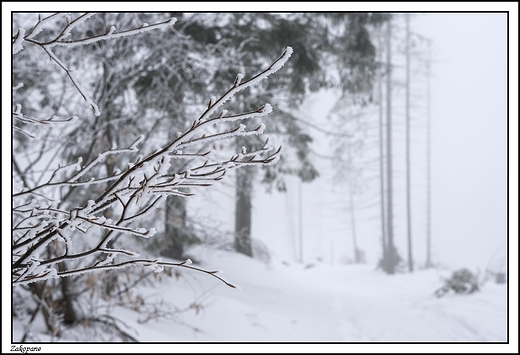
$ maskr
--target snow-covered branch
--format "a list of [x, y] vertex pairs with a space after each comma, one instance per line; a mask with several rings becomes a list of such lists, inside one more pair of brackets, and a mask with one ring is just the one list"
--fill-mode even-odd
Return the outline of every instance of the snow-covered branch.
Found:
[[[17, 188], [13, 189], [12, 267], [12, 284], [26, 284], [49, 279], [82, 274], [87, 272], [118, 269], [130, 266], [148, 267], [159, 273], [164, 267], [181, 267], [206, 273], [234, 287], [215, 273], [192, 266], [186, 261], [177, 263], [158, 260], [138, 259], [138, 254], [115, 244], [116, 238], [128, 236], [151, 237], [157, 232], [153, 226], [143, 226], [145, 217], [158, 208], [159, 202], [171, 195], [189, 197], [198, 188], [209, 187], [226, 176], [228, 170], [245, 166], [274, 164], [280, 156], [282, 149], [270, 146], [267, 139], [261, 148], [246, 153], [245, 149], [224, 159], [216, 157], [207, 149], [208, 143], [218, 140], [264, 134], [265, 123], [246, 124], [253, 119], [262, 119], [274, 110], [267, 102], [254, 111], [229, 114], [227, 110], [216, 111], [237, 93], [256, 84], [281, 68], [291, 56], [292, 49], [288, 46], [279, 58], [264, 70], [244, 81], [244, 74], [238, 74], [230, 89], [219, 97], [212, 97], [206, 108], [185, 131], [177, 134], [176, 138], [147, 155], [135, 156], [144, 136], [123, 148], [111, 147], [85, 161], [78, 156], [70, 163], [54, 165], [40, 181], [27, 179], [18, 170]], [[44, 29], [46, 23], [58, 15], [42, 18], [28, 34], [21, 30], [13, 37], [13, 47], [20, 48], [24, 41], [41, 47], [67, 74], [77, 90], [92, 107], [96, 107], [64, 64], [56, 57], [51, 48], [57, 46], [74, 46], [133, 35], [154, 29], [172, 25], [175, 19], [118, 32], [113, 26], [103, 34], [93, 37], [67, 41], [73, 29], [93, 15], [83, 14], [67, 22], [55, 39], [42, 43], [33, 38]], [[23, 114], [21, 105], [16, 105], [11, 116], [24, 124], [47, 126], [53, 130], [55, 123], [66, 124], [75, 120], [55, 117], [41, 120]], [[98, 195], [88, 195], [83, 202], [62, 204], [61, 199], [75, 189], [94, 186]], [[131, 162], [124, 169], [106, 170], [99, 167], [128, 155]], [[32, 135], [18, 127], [20, 132]], [[182, 158], [184, 164], [175, 164]], [[75, 243], [79, 238], [84, 242]]]
[[22, 43], [25, 42], [41, 47], [49, 57], [53, 61], [65, 72], [76, 89], [85, 101], [92, 109], [96, 117], [101, 114], [99, 107], [91, 98], [80, 85], [70, 69], [58, 58], [52, 50], [52, 48], [57, 46], [68, 47], [91, 44], [100, 41], [115, 39], [125, 36], [130, 36], [157, 29], [173, 26], [176, 22], [176, 18], [171, 18], [165, 21], [150, 25], [145, 23], [142, 24], [136, 28], [129, 29], [116, 32], [116, 28], [112, 26], [103, 34], [91, 36], [84, 38], [66, 41], [63, 39], [70, 36], [72, 29], [94, 15], [94, 13], [85, 13], [73, 20], [67, 19], [67, 25], [61, 30], [59, 35], [55, 39], [45, 42], [39, 41], [34, 39], [35, 35], [43, 31], [44, 24], [50, 19], [63, 14], [55, 14], [39, 20], [35, 27], [26, 35], [25, 29], [19, 29], [15, 36], [13, 36], [12, 44], [13, 54], [19, 53], [23, 48]]

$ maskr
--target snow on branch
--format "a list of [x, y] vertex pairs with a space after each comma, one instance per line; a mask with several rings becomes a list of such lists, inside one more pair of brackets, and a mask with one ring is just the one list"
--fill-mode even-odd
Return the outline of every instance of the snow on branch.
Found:
[[42, 31], [45, 23], [50, 19], [62, 14], [55, 14], [42, 19], [40, 17], [38, 22], [31, 32], [25, 36], [25, 29], [19, 29], [13, 38], [12, 43], [13, 54], [19, 53], [23, 48], [22, 43], [25, 42], [41, 47], [46, 53], [61, 69], [65, 71], [73, 85], [93, 111], [95, 116], [99, 116], [101, 113], [98, 106], [82, 88], [76, 78], [72, 75], [72, 71], [53, 53], [52, 48], [58, 46], [71, 47], [90, 44], [104, 40], [116, 39], [125, 36], [131, 36], [157, 29], [173, 26], [176, 22], [176, 18], [171, 18], [165, 21], [150, 25], [145, 23], [135, 28], [116, 32], [116, 28], [112, 26], [103, 34], [88, 37], [80, 39], [65, 41], [64, 39], [70, 36], [71, 30], [79, 24], [96, 14], [92, 13], [85, 13], [73, 20], [67, 19], [67, 24], [55, 39], [45, 42], [36, 41], [33, 37]]
[[[39, 44], [47, 47], [62, 46], [71, 47], [75, 46], [91, 44], [99, 41], [115, 39], [127, 36], [135, 35], [157, 29], [172, 26], [176, 23], [176, 18], [171, 18], [165, 21], [150, 25], [143, 23], [139, 27], [117, 32], [115, 27], [113, 26], [107, 29], [105, 33], [95, 36], [75, 40], [65, 41], [60, 40], [68, 36], [69, 33], [58, 36], [55, 40], [45, 43]], [[64, 31], [68, 30], [70, 32], [71, 23]]]
[[16, 54], [22, 50], [23, 50], [22, 42], [24, 41], [25, 30], [22, 28], [20, 29], [19, 29], [15, 36], [14, 36], [12, 44], [12, 50], [13, 54]]
[[[233, 85], [226, 93], [217, 100], [211, 100], [206, 111], [199, 117], [199, 121], [204, 121], [222, 105], [237, 93], [256, 84], [270, 75], [281, 69], [293, 53], [292, 47], [287, 47], [279, 58], [272, 63], [267, 69], [261, 72], [244, 82], [242, 82], [243, 74], [239, 73], [237, 76]], [[265, 105], [266, 111], [270, 106]]]
[[[21, 187], [12, 194], [13, 207], [12, 250], [12, 284], [22, 284], [102, 270], [111, 270], [131, 266], [148, 267], [159, 273], [164, 267], [181, 267], [206, 273], [234, 288], [214, 271], [208, 271], [189, 265], [188, 261], [178, 263], [140, 259], [138, 254], [114, 244], [116, 239], [124, 245], [125, 236], [134, 235], [145, 238], [152, 237], [156, 232], [155, 228], [140, 225], [147, 215], [151, 214], [167, 196], [173, 195], [186, 197], [193, 194], [191, 190], [209, 187], [225, 177], [229, 170], [245, 166], [274, 164], [279, 158], [282, 149], [272, 147], [267, 140], [261, 148], [247, 153], [244, 149], [226, 159], [216, 158], [207, 149], [208, 143], [216, 140], [264, 134], [265, 124], [246, 124], [253, 118], [263, 118], [274, 110], [267, 102], [252, 112], [242, 112], [231, 114], [226, 110], [216, 111], [237, 93], [259, 82], [282, 68], [292, 53], [292, 47], [287, 47], [279, 58], [264, 70], [244, 81], [244, 74], [238, 74], [230, 89], [219, 97], [211, 97], [207, 107], [184, 132], [180, 132], [176, 138], [147, 155], [137, 157], [124, 169], [115, 171], [109, 176], [95, 176], [95, 172], [104, 169], [94, 169], [110, 159], [116, 159], [123, 154], [136, 154], [144, 135], [125, 148], [112, 147], [85, 163], [81, 158], [72, 163], [58, 165], [41, 182], [24, 179], [17, 169]], [[86, 39], [66, 41], [72, 29], [92, 15], [84, 13], [74, 20], [70, 20], [55, 39], [46, 43], [37, 42], [34, 37], [54, 15], [41, 19], [25, 37], [25, 42], [41, 46], [49, 57], [65, 71], [80, 94], [96, 111], [96, 107], [67, 68], [51, 51], [52, 46], [71, 46], [132, 35], [174, 24], [174, 19], [151, 25], [144, 24], [138, 28], [118, 32], [113, 26], [104, 34]], [[64, 208], [57, 196], [65, 196], [74, 189], [96, 184], [104, 188], [98, 196], [93, 196], [82, 206]], [[14, 119], [30, 125], [47, 125], [51, 130], [56, 123], [67, 124], [71, 119], [52, 118], [44, 120], [34, 119], [23, 114], [21, 106], [16, 104], [12, 114]], [[24, 31], [18, 31], [13, 40], [13, 46], [21, 47]], [[187, 166], [181, 171], [175, 169], [174, 159], [186, 159]], [[76, 243], [79, 238], [86, 242]]]
[[27, 39], [31, 39], [32, 38], [38, 34], [43, 31], [43, 26], [48, 22], [53, 19], [66, 15], [65, 13], [54, 13], [44, 18], [40, 17], [43, 15], [39, 14], [38, 17], [38, 21], [36, 25], [33, 28], [27, 35], [25, 38]]

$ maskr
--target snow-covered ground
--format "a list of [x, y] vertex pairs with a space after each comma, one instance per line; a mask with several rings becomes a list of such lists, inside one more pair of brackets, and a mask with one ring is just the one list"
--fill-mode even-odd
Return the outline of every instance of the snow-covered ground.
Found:
[[218, 268], [229, 282], [237, 285], [239, 289], [233, 289], [206, 275], [189, 272], [185, 281], [168, 280], [156, 289], [147, 291], [151, 294], [160, 294], [167, 300], [187, 306], [200, 296], [202, 309], [185, 313], [180, 317], [189, 326], [172, 324], [161, 320], [151, 321], [144, 325], [137, 325], [139, 314], [125, 314], [126, 322], [135, 325], [137, 339], [148, 341], [184, 341], [188, 340], [205, 341], [507, 341], [506, 285], [487, 282], [481, 292], [465, 296], [450, 294], [440, 298], [434, 297], [434, 291], [442, 285], [442, 278], [451, 276], [451, 272], [447, 270], [428, 270], [389, 276], [371, 266], [361, 265], [286, 264], [274, 259], [268, 265], [247, 257], [222, 251], [199, 250], [197, 254], [205, 260], [203, 266], [209, 269]]
[[[199, 266], [209, 270], [223, 270], [222, 277], [239, 287], [235, 290], [209, 275], [193, 271], [181, 270], [182, 278], [166, 277], [159, 285], [142, 287], [138, 290], [147, 301], [165, 301], [162, 310], [166, 312], [174, 307], [187, 310], [174, 316], [145, 321], [143, 313], [115, 307], [111, 312], [128, 326], [127, 331], [140, 341], [149, 342], [325, 342], [369, 342], [507, 342], [507, 286], [490, 281], [485, 283], [480, 292], [469, 295], [448, 294], [438, 299], [434, 293], [451, 274], [450, 270], [435, 269], [419, 270], [413, 273], [400, 273], [390, 276], [370, 265], [329, 265], [318, 262], [311, 264], [290, 264], [274, 258], [267, 263], [226, 251], [198, 248], [191, 251], [195, 259], [204, 260]], [[40, 339], [45, 342], [45, 334]]]

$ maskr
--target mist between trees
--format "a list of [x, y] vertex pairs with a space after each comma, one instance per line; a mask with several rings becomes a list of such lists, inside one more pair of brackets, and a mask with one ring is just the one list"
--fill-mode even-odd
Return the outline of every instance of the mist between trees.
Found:
[[[98, 299], [132, 308], [140, 297], [131, 291], [137, 284], [158, 282], [161, 274], [173, 276], [182, 268], [212, 276], [233, 287], [232, 280], [225, 280], [215, 271], [201, 268], [191, 262], [186, 250], [194, 244], [209, 244], [257, 258], [268, 251], [251, 237], [253, 191], [260, 189], [286, 191], [286, 176], [295, 176], [305, 184], [321, 176], [315, 161], [328, 158], [337, 167], [338, 181], [348, 187], [346, 219], [350, 220], [354, 262], [365, 262], [364, 251], [358, 245], [355, 211], [367, 204], [376, 207], [381, 231], [381, 269], [390, 274], [404, 268], [414, 270], [410, 206], [408, 202], [408, 250], [397, 250], [394, 243], [393, 129], [402, 129], [392, 115], [396, 96], [405, 95], [407, 153], [412, 149], [409, 127], [412, 89], [411, 76], [422, 76], [423, 85], [430, 75], [429, 40], [410, 33], [406, 16], [375, 13], [192, 13], [120, 13], [28, 14], [14, 13], [12, 27], [13, 128], [12, 137], [13, 200], [12, 219], [12, 254], [13, 316], [25, 324], [24, 342], [32, 340], [31, 325], [38, 315], [42, 315], [49, 333], [59, 339], [70, 325], [86, 325], [126, 341], [136, 340], [120, 326], [119, 320], [94, 307]], [[190, 214], [188, 197], [202, 189], [226, 182], [235, 188], [234, 230], [216, 229], [210, 220], [200, 220]], [[336, 127], [330, 130], [301, 117], [300, 111], [310, 94], [326, 90], [335, 91], [339, 98], [328, 115]], [[311, 146], [316, 133], [333, 138], [336, 154], [331, 158], [312, 151]], [[376, 196], [363, 197], [367, 181], [375, 181], [380, 188]], [[400, 82], [394, 72], [401, 69], [396, 57], [405, 62], [405, 82]], [[426, 266], [433, 265], [429, 231]], [[423, 119], [422, 130], [427, 133], [428, 121]], [[429, 160], [425, 154], [425, 171], [429, 173]], [[407, 201], [412, 197], [408, 179]], [[425, 85], [419, 94], [427, 96]]]

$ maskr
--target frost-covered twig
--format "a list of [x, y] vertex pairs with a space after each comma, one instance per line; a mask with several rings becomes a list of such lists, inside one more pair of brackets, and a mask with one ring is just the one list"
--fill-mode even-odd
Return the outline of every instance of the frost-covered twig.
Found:
[[45, 42], [37, 41], [33, 37], [43, 30], [43, 26], [46, 21], [55, 16], [64, 14], [55, 14], [43, 19], [40, 18], [38, 23], [29, 34], [25, 35], [25, 30], [21, 28], [13, 38], [12, 49], [13, 47], [13, 54], [20, 52], [23, 48], [22, 44], [24, 41], [42, 48], [50, 58], [54, 62], [65, 71], [70, 80], [76, 89], [91, 108], [97, 117], [101, 114], [99, 107], [82, 88], [77, 80], [72, 74], [71, 70], [56, 56], [52, 50], [53, 47], [60, 46], [70, 47], [89, 44], [104, 40], [116, 39], [125, 36], [130, 36], [149, 31], [174, 25], [176, 21], [175, 17], [165, 21], [150, 25], [143, 24], [136, 28], [116, 32], [115, 26], [110, 27], [104, 34], [68, 41], [62, 40], [70, 35], [71, 30], [79, 24], [94, 15], [93, 13], [86, 13], [81, 15], [71, 22], [69, 19], [67, 24], [56, 38], [50, 41]]
[[[57, 116], [53, 116], [47, 119], [37, 119], [26, 115], [22, 113], [22, 107], [20, 104], [16, 104], [14, 109], [12, 115], [13, 120], [17, 120], [25, 124], [35, 125], [40, 126], [40, 125], [51, 126], [62, 123], [67, 123], [76, 120], [78, 117], [74, 116], [64, 119]], [[23, 129], [14, 125], [13, 126], [13, 130], [21, 133], [31, 138], [37, 138], [34, 134], [30, 133]], [[13, 88], [13, 93], [18, 88], [23, 86], [23, 84], [20, 84]]]
[[65, 71], [70, 80], [76, 89], [87, 103], [92, 108], [95, 115], [99, 116], [101, 113], [97, 104], [95, 104], [93, 100], [84, 91], [81, 87], [79, 83], [72, 74], [68, 67], [59, 60], [51, 49], [44, 45], [42, 45], [43, 50], [47, 53], [52, 60]]
[[64, 13], [55, 13], [43, 18], [42, 18], [40, 13], [38, 16], [38, 22], [29, 33], [24, 37], [27, 39], [33, 38], [35, 36], [42, 31], [43, 31], [43, 27], [45, 23], [57, 17], [65, 15]]
[[[167, 155], [172, 153], [192, 143], [192, 137], [208, 125], [221, 122], [235, 121], [241, 119], [245, 119], [257, 116], [263, 116], [269, 114], [272, 110], [271, 105], [266, 104], [253, 113], [244, 113], [239, 115], [225, 116], [226, 110], [216, 117], [210, 119], [210, 115], [216, 111], [216, 109], [222, 105], [237, 93], [261, 81], [281, 68], [286, 62], [292, 54], [292, 47], [287, 47], [280, 57], [269, 66], [269, 67], [245, 82], [241, 82], [242, 74], [238, 74], [234, 84], [229, 90], [218, 99], [210, 99], [208, 107], [200, 117], [194, 121], [191, 127], [186, 132], [179, 134], [177, 139], [174, 140], [161, 149], [151, 154], [142, 161], [135, 165], [124, 174], [108, 189], [99, 197], [97, 202], [103, 199], [109, 194], [136, 169], [140, 168], [144, 164], [156, 160], [160, 160]], [[255, 132], [260, 135], [263, 130], [263, 126], [258, 127], [251, 131], [246, 131], [244, 126], [239, 126], [232, 130], [216, 135], [207, 139], [226, 138], [248, 135], [248, 132]], [[205, 138], [202, 134], [198, 139], [199, 143]], [[232, 120], [227, 118], [232, 116]]]
[[102, 270], [106, 271], [116, 269], [132, 266], [141, 266], [152, 269], [156, 272], [161, 272], [166, 267], [179, 267], [188, 269], [208, 274], [223, 282], [229, 287], [236, 288], [236, 286], [225, 280], [225, 279], [218, 275], [218, 270], [211, 271], [196, 267], [191, 265], [192, 263], [190, 259], [185, 260], [177, 263], [158, 260], [140, 259], [135, 259], [119, 263], [105, 265], [93, 266], [80, 269], [57, 272], [56, 276], [61, 277], [76, 275], [87, 272], [90, 272]]
[[[273, 164], [281, 155], [281, 148], [275, 149], [266, 142], [260, 149], [249, 152], [243, 150], [227, 159], [214, 158], [211, 152], [202, 149], [215, 140], [263, 134], [266, 125], [261, 123], [249, 128], [244, 122], [254, 118], [262, 118], [272, 112], [272, 107], [266, 103], [255, 111], [230, 114], [225, 109], [216, 115], [217, 110], [238, 92], [258, 83], [281, 68], [291, 55], [292, 49], [288, 46], [284, 53], [266, 69], [243, 82], [243, 74], [238, 74], [230, 89], [218, 98], [211, 98], [205, 111], [183, 132], [179, 133], [175, 139], [145, 157], [140, 156], [121, 171], [117, 170], [110, 176], [85, 177], [93, 174], [94, 168], [105, 162], [107, 158], [135, 152], [142, 137], [123, 149], [114, 147], [101, 153], [84, 166], [81, 158], [71, 164], [59, 166], [50, 175], [46, 183], [34, 186], [25, 186], [13, 195], [13, 219], [12, 268], [13, 284], [24, 284], [99, 270], [112, 270], [134, 265], [150, 267], [159, 272], [165, 267], [181, 267], [206, 273], [234, 287], [214, 272], [191, 266], [186, 262], [178, 263], [139, 259], [137, 253], [112, 245], [119, 235], [135, 235], [147, 238], [155, 234], [155, 228], [144, 228], [136, 224], [157, 208], [158, 202], [171, 195], [184, 196], [192, 195], [185, 189], [207, 187], [224, 178], [228, 170], [244, 166]], [[56, 200], [50, 197], [54, 191], [104, 183], [108, 186], [98, 197], [88, 200], [83, 206], [66, 210], [55, 207]], [[101, 40], [138, 33], [153, 26], [116, 33], [113, 29], [96, 39]], [[71, 21], [52, 43], [56, 45], [73, 45], [63, 41], [78, 22]], [[17, 119], [32, 124], [44, 124], [53, 123], [52, 119], [41, 121], [29, 118], [21, 113], [21, 106], [17, 106], [13, 112]], [[91, 241], [86, 249], [78, 250], [74, 240], [79, 236]], [[188, 166], [181, 171], [175, 171], [174, 159], [189, 159]], [[52, 245], [62, 245], [61, 252], [50, 256], [44, 251]], [[55, 62], [61, 65], [50, 49], [50, 43], [41, 44]], [[64, 262], [80, 261], [84, 266], [66, 268]], [[34, 36], [39, 23], [29, 35]], [[154, 26], [167, 25], [171, 23], [165, 22]], [[228, 123], [236, 123], [231, 129]], [[114, 218], [105, 218], [106, 213]], [[75, 85], [75, 79], [69, 75]]]
[[[116, 28], [112, 26], [106, 30], [104, 34], [78, 39], [67, 41], [61, 41], [70, 34], [70, 30], [78, 24], [74, 22], [83, 17], [80, 17], [69, 24], [58, 37], [53, 40], [46, 42], [41, 42], [30, 40], [29, 42], [42, 46], [46, 46], [48, 48], [58, 46], [74, 47], [75, 46], [91, 44], [100, 41], [120, 38], [126, 36], [130, 36], [166, 27], [172, 26], [176, 23], [176, 18], [172, 18], [165, 20], [165, 21], [150, 25], [144, 23], [135, 28], [116, 32]], [[89, 17], [93, 15], [88, 13]], [[82, 16], [88, 15], [86, 14]]]
[[[46, 183], [30, 188], [26, 188], [19, 192], [13, 194], [13, 197], [20, 197], [26, 195], [33, 194], [37, 191], [43, 189], [55, 188], [67, 186], [71, 187], [104, 183], [117, 179], [122, 174], [120, 171], [116, 171], [113, 175], [99, 178], [93, 178], [83, 181], [79, 181], [79, 179], [109, 156], [124, 153], [131, 153], [137, 151], [136, 145], [140, 142], [142, 137], [141, 136], [126, 148], [119, 149], [115, 148], [105, 151], [101, 153], [85, 166], [81, 166], [82, 161], [81, 156], [77, 162], [64, 166], [59, 166], [54, 170]], [[71, 177], [57, 181], [53, 181], [57, 177], [62, 176], [59, 174], [65, 174], [69, 171], [78, 171], [74, 174]]]

